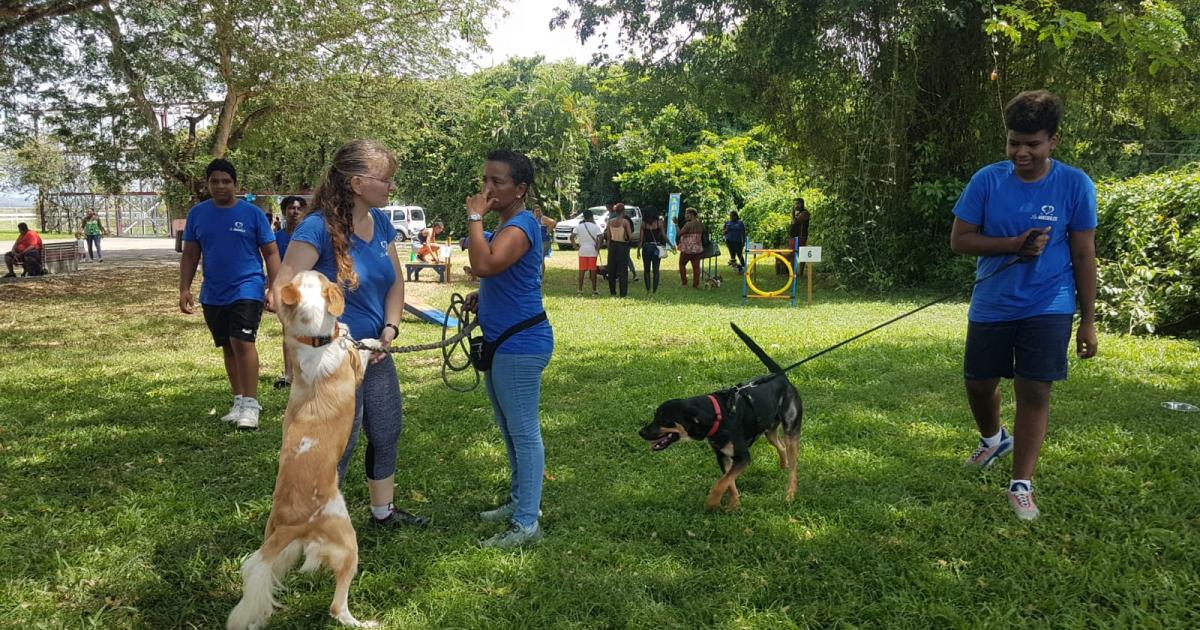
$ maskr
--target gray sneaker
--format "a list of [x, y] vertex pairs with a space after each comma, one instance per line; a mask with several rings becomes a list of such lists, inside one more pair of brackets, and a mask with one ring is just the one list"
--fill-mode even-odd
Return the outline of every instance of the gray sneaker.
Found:
[[525, 528], [513, 522], [507, 531], [496, 535], [481, 542], [481, 546], [487, 548], [499, 548], [503, 549], [514, 548], [536, 543], [543, 539], [543, 533], [538, 523], [530, 528]]
[[228, 413], [221, 417], [222, 422], [235, 423], [241, 416], [241, 412], [243, 396], [239, 395], [235, 395], [233, 404]]
[[[486, 522], [501, 522], [509, 520], [515, 512], [516, 508], [516, 503], [511, 500], [505, 504], [493, 509], [481, 512], [479, 514], [480, 519]], [[541, 518], [542, 514], [542, 510], [538, 510], [538, 517]]]
[[486, 522], [500, 522], [508, 520], [515, 513], [516, 503], [511, 500], [496, 508], [478, 513], [480, 519]]
[[243, 398], [239, 415], [235, 421], [235, 425], [238, 430], [246, 430], [250, 431], [259, 429], [259, 422], [261, 407], [256, 400]]
[[1040, 511], [1033, 499], [1033, 493], [1030, 487], [1022, 483], [1016, 483], [1011, 485], [1007, 495], [1010, 505], [1018, 519], [1025, 521], [1033, 521], [1040, 517]]

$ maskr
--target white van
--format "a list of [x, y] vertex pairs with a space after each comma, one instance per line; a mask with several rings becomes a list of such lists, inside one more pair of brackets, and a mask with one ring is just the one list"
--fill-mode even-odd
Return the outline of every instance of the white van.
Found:
[[382, 207], [378, 209], [389, 217], [392, 225], [397, 231], [397, 241], [413, 240], [426, 226], [424, 208], [417, 206], [404, 206], [397, 205]]
[[[582, 212], [568, 219], [558, 222], [553, 236], [554, 242], [558, 244], [560, 250], [578, 249], [578, 244], [573, 233], [574, 229], [582, 220]], [[624, 216], [632, 222], [632, 235], [635, 245], [639, 235], [642, 222], [642, 214], [639, 206], [625, 205]], [[605, 229], [609, 218], [608, 212], [605, 206], [595, 206], [588, 209], [593, 213], [594, 221], [600, 229]]]

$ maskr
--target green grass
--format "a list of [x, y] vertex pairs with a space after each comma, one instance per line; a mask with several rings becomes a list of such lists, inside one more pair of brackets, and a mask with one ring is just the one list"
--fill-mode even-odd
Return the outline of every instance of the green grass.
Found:
[[[964, 302], [939, 305], [808, 364], [792, 375], [806, 405], [797, 499], [784, 502], [786, 477], [765, 441], [754, 445], [755, 462], [741, 480], [742, 508], [735, 513], [704, 513], [701, 501], [718, 473], [706, 444], [681, 444], [653, 455], [635, 433], [662, 400], [706, 392], [764, 372], [727, 326], [735, 320], [780, 360], [796, 360], [929, 299], [925, 294], [878, 300], [818, 289], [816, 306], [791, 309], [779, 301], [742, 306], [732, 283], [715, 292], [680, 290], [672, 267], [657, 298], [644, 298], [639, 284], [627, 300], [574, 298], [574, 256], [557, 253], [550, 260], [546, 305], [555, 329], [556, 350], [544, 379], [542, 412], [549, 473], [544, 499], [546, 541], [524, 552], [481, 550], [475, 542], [497, 530], [473, 517], [507, 492], [503, 448], [484, 393], [456, 394], [440, 383], [436, 352], [404, 356], [405, 430], [400, 443], [398, 494], [404, 506], [435, 519], [430, 530], [384, 533], [368, 528], [361, 456], [357, 456], [345, 488], [360, 539], [361, 570], [350, 595], [354, 613], [392, 628], [1107, 627], [1197, 627], [1200, 623], [1200, 449], [1200, 415], [1164, 411], [1162, 400], [1200, 401], [1200, 347], [1193, 341], [1103, 335], [1098, 359], [1071, 363], [1072, 379], [1056, 387], [1050, 430], [1036, 479], [1043, 519], [1028, 525], [1011, 516], [1004, 497], [1007, 470], [965, 475], [959, 466], [976, 439], [962, 391], [960, 363], [966, 310]], [[240, 594], [239, 560], [259, 545], [270, 505], [285, 396], [267, 385], [280, 370], [278, 323], [267, 319], [262, 337], [264, 430], [237, 434], [217, 419], [229, 402], [222, 366], [200, 318], [176, 312], [176, 271], [168, 265], [125, 276], [107, 268], [0, 287], [0, 550], [0, 627], [219, 628]], [[325, 572], [291, 577], [273, 628], [336, 627], [326, 615], [333, 579]], [[422, 282], [409, 292], [444, 306], [450, 289]], [[403, 340], [430, 341], [437, 329], [410, 321], [402, 326]]]

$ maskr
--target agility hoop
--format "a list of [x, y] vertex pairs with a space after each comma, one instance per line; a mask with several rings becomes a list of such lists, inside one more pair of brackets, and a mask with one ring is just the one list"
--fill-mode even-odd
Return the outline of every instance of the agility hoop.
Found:
[[[746, 285], [754, 293], [756, 297], [778, 297], [791, 288], [795, 280], [794, 268], [790, 261], [777, 251], [767, 250], [759, 253], [752, 258], [748, 264], [744, 273]], [[752, 272], [759, 260], [764, 258], [771, 259], [776, 259], [784, 263], [788, 272], [788, 281], [780, 288], [770, 292], [761, 290], [754, 282], [752, 278]]]

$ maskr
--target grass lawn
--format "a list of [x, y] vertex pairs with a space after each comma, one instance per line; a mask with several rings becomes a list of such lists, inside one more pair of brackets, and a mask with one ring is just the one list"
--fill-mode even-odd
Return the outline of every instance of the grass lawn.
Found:
[[[360, 539], [361, 571], [351, 592], [351, 610], [388, 628], [1173, 627], [1200, 627], [1200, 415], [1165, 411], [1162, 400], [1200, 401], [1200, 346], [1194, 341], [1102, 335], [1098, 359], [1071, 363], [1071, 379], [1056, 388], [1050, 429], [1036, 482], [1043, 518], [1029, 525], [1015, 520], [1004, 498], [1008, 461], [982, 476], [959, 469], [977, 439], [962, 390], [960, 362], [967, 307], [963, 301], [937, 306], [803, 366], [791, 375], [806, 405], [797, 500], [784, 502], [786, 476], [765, 440], [754, 445], [755, 461], [741, 479], [742, 508], [735, 513], [704, 513], [701, 502], [718, 473], [707, 445], [684, 443], [654, 455], [636, 433], [663, 399], [703, 394], [764, 372], [727, 327], [734, 320], [782, 362], [796, 360], [929, 299], [923, 294], [886, 299], [818, 290], [814, 307], [789, 308], [781, 301], [740, 306], [740, 286], [730, 283], [715, 292], [679, 289], [674, 257], [665, 262], [663, 290], [647, 300], [639, 284], [626, 300], [574, 297], [574, 254], [556, 252], [550, 261], [546, 304], [556, 336], [555, 354], [544, 377], [542, 411], [549, 474], [543, 501], [545, 542], [522, 552], [483, 551], [475, 543], [498, 530], [474, 517], [503, 498], [509, 473], [485, 393], [454, 394], [440, 382], [438, 353], [402, 355], [405, 429], [400, 445], [399, 502], [434, 521], [430, 530], [382, 533], [369, 526], [362, 460], [357, 456], [344, 489]], [[80, 273], [0, 286], [0, 580], [0, 628], [219, 628], [240, 595], [239, 559], [261, 545], [274, 479], [285, 395], [268, 387], [281, 368], [278, 321], [266, 317], [261, 341], [264, 429], [238, 434], [217, 419], [230, 403], [221, 361], [199, 316], [177, 311], [177, 270], [162, 265], [134, 272], [91, 267]], [[290, 575], [273, 628], [336, 627], [326, 614], [334, 585], [327, 571], [311, 576]], [[435, 305], [446, 305], [451, 288], [420, 282], [409, 291]], [[408, 320], [400, 343], [433, 341], [438, 329]], [[1011, 415], [1011, 387], [1005, 393], [1005, 414]]]

